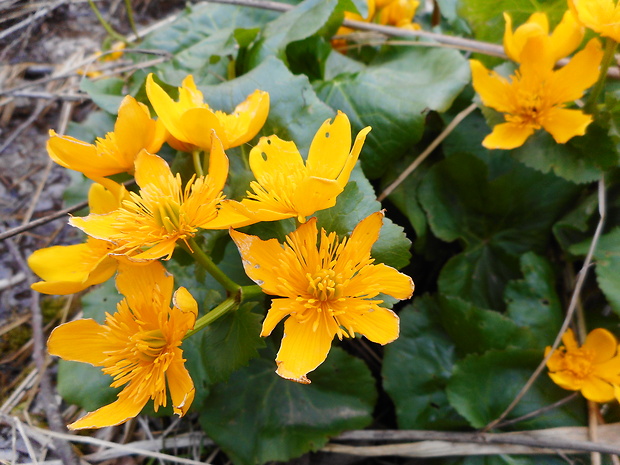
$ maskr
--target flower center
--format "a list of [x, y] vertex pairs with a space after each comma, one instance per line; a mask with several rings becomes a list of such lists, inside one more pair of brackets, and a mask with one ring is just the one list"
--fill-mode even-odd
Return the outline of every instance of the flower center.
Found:
[[576, 378], [585, 379], [592, 373], [592, 362], [595, 354], [590, 350], [580, 348], [578, 349], [574, 349], [564, 355], [564, 369], [571, 372]]
[[131, 341], [135, 346], [136, 355], [139, 359], [149, 363], [154, 361], [162, 352], [167, 345], [167, 342], [161, 330], [155, 330], [140, 332], [131, 337]]
[[336, 274], [334, 270], [330, 269], [323, 269], [314, 275], [307, 273], [308, 285], [307, 292], [319, 301], [324, 302], [338, 299], [341, 296], [342, 292], [341, 276]]

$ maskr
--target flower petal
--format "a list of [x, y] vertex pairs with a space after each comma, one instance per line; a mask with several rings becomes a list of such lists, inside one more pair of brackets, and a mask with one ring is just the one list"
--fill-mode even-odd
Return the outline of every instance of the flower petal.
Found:
[[315, 176], [321, 178], [332, 179], [336, 179], [341, 172], [347, 160], [351, 146], [351, 127], [347, 115], [338, 110], [337, 116], [332, 121], [328, 119], [321, 126], [313, 138], [310, 148], [306, 164], [309, 176]]
[[203, 149], [207, 150], [211, 150], [211, 133], [214, 129], [225, 148], [230, 148], [225, 131], [215, 113], [208, 108], [192, 108], [185, 111], [180, 117], [180, 124], [183, 129], [184, 134], [183, 138], [176, 137], [182, 141], [189, 142]]
[[80, 229], [90, 236], [97, 239], [109, 241], [119, 233], [115, 226], [117, 222], [117, 216], [115, 211], [107, 214], [91, 214], [85, 217], [71, 217], [69, 220], [69, 224]]
[[562, 342], [568, 351], [576, 349], [579, 347], [572, 329], [568, 328], [564, 334], [562, 336]]
[[108, 328], [99, 324], [92, 319], [80, 319], [60, 325], [53, 330], [47, 342], [48, 352], [52, 355], [58, 356], [66, 360], [87, 363], [96, 366], [102, 366], [107, 357], [106, 352], [110, 349], [110, 344], [107, 338]]
[[158, 293], [161, 297], [161, 305], [167, 309], [172, 296], [174, 281], [173, 277], [167, 273], [163, 265], [156, 260], [145, 265], [128, 265], [120, 262], [118, 273], [116, 279], [116, 286], [119, 292], [124, 295], [130, 308], [137, 309], [147, 306], [152, 306], [154, 290], [157, 289]]
[[99, 428], [118, 425], [123, 423], [139, 414], [146, 404], [148, 400], [148, 396], [140, 395], [139, 396], [128, 394], [123, 395], [127, 389], [126, 387], [121, 393], [116, 401], [97, 410], [86, 415], [68, 426], [69, 429], [74, 430], [93, 428]]
[[148, 185], [155, 185], [167, 195], [171, 195], [171, 183], [173, 183], [173, 176], [170, 168], [167, 162], [162, 158], [156, 155], [150, 154], [146, 150], [142, 150], [136, 157], [135, 166], [136, 166], [135, 175], [136, 182], [141, 189]]
[[188, 371], [184, 365], [182, 357], [178, 357], [170, 364], [166, 372], [166, 377], [172, 401], [173, 412], [178, 415], [182, 416], [186, 414], [192, 403], [195, 395], [195, 389], [193, 381]]
[[570, 9], [565, 12], [561, 21], [556, 27], [550, 37], [551, 47], [551, 53], [555, 62], [564, 57], [568, 56], [580, 45], [585, 33], [585, 28], [579, 23]]
[[583, 384], [583, 379], [576, 376], [570, 371], [561, 371], [557, 372], [550, 372], [548, 373], [551, 378], [556, 384], [564, 389], [576, 391], [581, 389]]
[[269, 93], [257, 89], [236, 107], [232, 115], [228, 115], [221, 112], [216, 113], [225, 132], [228, 143], [228, 147], [236, 147], [253, 139], [263, 126], [268, 116], [270, 104], [270, 98]]
[[[189, 291], [185, 287], [181, 287], [175, 291], [173, 295], [173, 305], [177, 308], [182, 312], [193, 316], [194, 323], [198, 313], [198, 305], [196, 301]], [[193, 328], [193, 324], [187, 329]]]
[[88, 197], [89, 208], [91, 213], [99, 214], [103, 214], [111, 212], [120, 208], [124, 199], [128, 197], [128, 193], [124, 186], [109, 179], [102, 179], [103, 184], [96, 183], [92, 184], [89, 190]]
[[399, 335], [399, 318], [394, 312], [388, 309], [372, 305], [367, 301], [360, 299], [352, 299], [347, 301], [347, 309], [345, 313], [337, 317], [341, 325], [363, 335], [371, 341], [377, 343], [384, 345], [397, 339]]
[[280, 298], [278, 299], [273, 299], [262, 326], [261, 335], [263, 337], [269, 336], [278, 323], [284, 318], [293, 313], [300, 313], [304, 311], [303, 305], [292, 298]]
[[507, 113], [511, 113], [512, 107], [509, 99], [510, 93], [510, 86], [509, 82], [494, 71], [488, 70], [482, 63], [477, 60], [470, 60], [470, 64], [472, 75], [472, 83], [476, 91], [480, 96], [484, 105], [495, 109], [500, 112]]
[[285, 141], [274, 135], [267, 137], [261, 137], [257, 145], [250, 151], [249, 160], [251, 170], [259, 183], [269, 182], [274, 173], [281, 173], [285, 176], [296, 172], [305, 170], [304, 162], [294, 142], [290, 141]]
[[491, 134], [487, 135], [481, 144], [486, 148], [491, 149], [504, 149], [506, 150], [518, 147], [524, 144], [528, 137], [534, 133], [534, 127], [529, 125], [512, 123], [508, 122], [495, 125]]
[[369, 126], [361, 130], [357, 135], [352, 149], [341, 172], [336, 179], [340, 186], [344, 189], [349, 180], [351, 172], [352, 172], [358, 159], [367, 134], [371, 131], [371, 127]]
[[184, 129], [181, 123], [181, 115], [188, 109], [173, 100], [153, 79], [153, 74], [151, 73], [147, 76], [146, 85], [146, 89], [148, 98], [159, 118], [166, 128], [174, 137], [182, 142], [191, 142], [186, 138]]
[[600, 42], [596, 39], [591, 39], [583, 50], [574, 55], [567, 65], [554, 72], [549, 83], [549, 94], [552, 104], [556, 104], [573, 101], [582, 97], [586, 89], [592, 86], [598, 79], [600, 72], [600, 65], [603, 55]]
[[557, 143], [565, 143], [572, 138], [576, 136], [581, 136], [585, 134], [588, 126], [592, 120], [592, 116], [585, 114], [580, 110], [567, 109], [555, 107], [549, 110], [546, 114], [542, 123], [545, 130], [551, 134]]
[[285, 321], [284, 330], [284, 336], [276, 360], [278, 367], [276, 372], [279, 376], [305, 384], [311, 381], [306, 377], [307, 373], [317, 368], [327, 358], [335, 332], [330, 331], [330, 323], [325, 320], [334, 318], [322, 311], [318, 316], [320, 320], [315, 330], [311, 322], [299, 323], [296, 318], [290, 317]]
[[229, 169], [229, 160], [224, 151], [224, 146], [214, 130], [211, 131], [211, 150], [209, 156], [209, 168], [208, 172], [209, 180], [209, 184], [215, 192], [223, 191], [228, 175]]
[[[618, 344], [614, 335], [606, 329], [598, 328], [593, 330], [588, 334], [582, 348], [592, 351], [595, 354], [592, 360], [593, 364], [597, 364], [608, 361], [616, 355]], [[620, 373], [620, 369], [616, 374]]]
[[356, 264], [366, 260], [370, 257], [371, 249], [374, 244], [378, 239], [383, 220], [384, 214], [382, 210], [371, 214], [358, 223], [352, 232], [339, 257], [335, 269], [338, 272], [344, 272], [346, 267], [350, 267], [352, 263]]
[[261, 240], [259, 237], [242, 233], [231, 229], [229, 234], [237, 246], [241, 255], [244, 268], [248, 277], [261, 286], [264, 292], [274, 295], [282, 295], [278, 279], [278, 275], [277, 271], [280, 265], [279, 259], [283, 252], [283, 249], [277, 239], [270, 239], [266, 241]]
[[247, 209], [238, 202], [230, 200], [225, 200], [220, 203], [217, 215], [214, 219], [198, 226], [205, 229], [221, 229], [238, 228], [256, 223], [258, 221]]
[[299, 183], [292, 196], [293, 205], [294, 204], [301, 221], [318, 211], [333, 207], [336, 203], [337, 196], [344, 190], [335, 180], [313, 177], [306, 177]]
[[346, 289], [347, 296], [356, 297], [366, 297], [370, 298], [374, 297], [380, 293], [389, 295], [400, 300], [408, 299], [412, 296], [414, 289], [414, 284], [412, 279], [408, 276], [399, 272], [395, 269], [384, 264], [364, 266], [351, 280]]
[[589, 376], [583, 380], [583, 384], [581, 388], [581, 392], [585, 398], [592, 401], [601, 403], [611, 401], [614, 397], [614, 389], [612, 385], [605, 381], [595, 376]]

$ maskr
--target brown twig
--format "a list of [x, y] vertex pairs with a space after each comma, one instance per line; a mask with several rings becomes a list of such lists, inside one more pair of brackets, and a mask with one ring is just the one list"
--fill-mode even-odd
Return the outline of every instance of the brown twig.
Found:
[[562, 399], [546, 406], [516, 418], [499, 423], [494, 427], [501, 428], [518, 423], [538, 416], [549, 411], [564, 405], [570, 402], [579, 396], [579, 392], [575, 392]]
[[398, 177], [398, 178], [389, 185], [378, 197], [378, 201], [381, 201], [389, 195], [421, 164], [458, 125], [466, 117], [476, 109], [477, 105], [473, 103], [458, 114], [454, 118], [439, 135]]
[[598, 189], [599, 211], [600, 218], [598, 223], [583, 265], [578, 274], [577, 281], [574, 288], [566, 315], [561, 328], [550, 350], [540, 363], [536, 369], [511, 403], [500, 416], [482, 429], [483, 432], [489, 431], [505, 418], [520, 401], [534, 383], [545, 367], [547, 362], [558, 347], [561, 341], [562, 336], [566, 331], [573, 317], [586, 276], [592, 262], [592, 257], [603, 229], [606, 215], [606, 209], [605, 186], [604, 176], [602, 176], [598, 184]]

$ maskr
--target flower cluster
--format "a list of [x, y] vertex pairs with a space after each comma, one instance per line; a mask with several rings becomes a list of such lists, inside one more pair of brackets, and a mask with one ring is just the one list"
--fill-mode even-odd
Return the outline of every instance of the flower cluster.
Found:
[[[323, 123], [315, 134], [305, 160], [294, 143], [272, 135], [260, 138], [245, 160], [256, 180], [250, 181], [245, 198], [228, 200], [224, 192], [231, 167], [226, 150], [245, 144], [256, 137], [269, 115], [270, 94], [256, 89], [229, 114], [210, 108], [191, 75], [184, 78], [175, 101], [149, 74], [145, 90], [158, 118], [153, 120], [147, 106], [128, 95], [123, 99], [113, 131], [91, 144], [51, 131], [47, 148], [51, 158], [60, 165], [80, 172], [94, 181], [89, 194], [90, 215], [70, 218], [70, 224], [88, 234], [86, 243], [38, 250], [29, 259], [29, 265], [43, 279], [32, 287], [47, 294], [70, 294], [107, 280], [116, 273], [116, 287], [124, 297], [114, 314], [108, 314], [104, 325], [87, 318], [64, 324], [54, 330], [48, 342], [49, 352], [66, 359], [90, 363], [113, 377], [112, 387], [124, 387], [115, 402], [89, 414], [69, 426], [76, 429], [116, 425], [136, 416], [151, 398], [156, 408], [166, 405], [169, 392], [174, 412], [184, 416], [193, 401], [195, 387], [183, 362], [182, 339], [211, 322], [207, 316], [197, 321], [198, 305], [188, 290], [182, 287], [173, 293], [173, 277], [168, 275], [161, 260], [170, 260], [177, 246], [183, 247], [227, 290], [237, 305], [244, 295], [241, 287], [228, 278], [194, 240], [201, 230], [228, 229], [238, 248], [247, 273], [266, 294], [285, 297], [274, 300], [263, 325], [262, 336], [268, 336], [279, 321], [287, 316], [282, 347], [276, 358], [279, 376], [308, 384], [307, 374], [325, 360], [333, 338], [354, 337], [357, 332], [382, 345], [398, 338], [399, 326], [397, 314], [380, 306], [382, 293], [401, 300], [411, 297], [414, 287], [411, 278], [385, 265], [374, 264], [369, 251], [378, 238], [384, 213], [378, 211], [360, 222], [347, 240], [322, 229], [319, 237], [315, 212], [333, 207], [347, 184], [370, 128], [361, 129], [353, 141], [350, 122], [342, 111]], [[300, 225], [281, 246], [274, 238], [266, 241], [232, 228], [295, 217]], [[167, 161], [157, 154], [165, 143], [190, 156], [196, 173], [186, 178], [173, 172]], [[137, 188], [131, 192], [117, 182], [118, 178], [134, 177]]]
[[[550, 378], [562, 388], [575, 391], [580, 391], [585, 398], [597, 402], [608, 402], [614, 399], [620, 400], [620, 355], [618, 343], [613, 334], [599, 327], [588, 334], [583, 345], [579, 346], [572, 331], [568, 329], [562, 337], [563, 346], [555, 350], [547, 362]], [[547, 346], [545, 356], [550, 352], [551, 348]]]
[[593, 118], [581, 110], [565, 108], [567, 103], [580, 99], [586, 90], [596, 82], [599, 76], [599, 68], [603, 55], [599, 39], [591, 39], [583, 50], [577, 52], [567, 64], [558, 70], [553, 69], [558, 60], [567, 56], [579, 46], [584, 34], [583, 27], [576, 19], [569, 9], [551, 35], [545, 13], [534, 13], [526, 23], [513, 32], [511, 17], [505, 13], [506, 27], [504, 38], [504, 48], [508, 57], [520, 65], [508, 80], [495, 71], [490, 71], [478, 60], [470, 60], [474, 88], [485, 106], [492, 108], [503, 114], [505, 122], [496, 125], [483, 142], [484, 147], [491, 149], [511, 149], [521, 146], [537, 130], [544, 128], [559, 143], [565, 143], [575, 136], [584, 135]]

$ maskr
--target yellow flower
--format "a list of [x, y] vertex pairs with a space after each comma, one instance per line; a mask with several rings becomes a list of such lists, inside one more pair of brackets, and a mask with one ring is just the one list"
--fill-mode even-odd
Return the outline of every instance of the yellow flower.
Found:
[[609, 0], [568, 0], [569, 7], [581, 23], [598, 33], [602, 36], [611, 38], [617, 42], [620, 42], [620, 6], [617, 1]]
[[[182, 287], [173, 294], [173, 277], [168, 274], [159, 262], [139, 267], [121, 267], [116, 281], [118, 290], [126, 297], [117, 305], [117, 312], [112, 315], [108, 314], [104, 326], [91, 319], [76, 320], [57, 327], [52, 333], [48, 341], [48, 352], [67, 360], [82, 362], [102, 367], [103, 372], [113, 377], [112, 388], [125, 385], [115, 402], [88, 414], [70, 425], [70, 429], [98, 428], [120, 424], [138, 415], [149, 399], [153, 399], [155, 411], [167, 404], [167, 389], [170, 393], [174, 413], [183, 416], [189, 408], [194, 398], [194, 384], [184, 364], [183, 352], [180, 346], [184, 336], [194, 326], [197, 314], [197, 303], [188, 291]], [[172, 297], [172, 309], [169, 302]]]
[[[55, 246], [37, 250], [28, 259], [28, 266], [43, 280], [31, 285], [32, 289], [45, 294], [65, 295], [75, 293], [85, 289], [90, 286], [107, 281], [115, 272], [117, 268], [117, 260], [108, 255], [114, 247], [108, 242], [89, 237], [85, 243], [66, 246]], [[107, 185], [93, 184], [89, 192], [89, 205], [92, 213], [103, 214], [113, 211], [119, 208], [123, 199], [128, 196], [124, 187], [109, 180], [103, 180]]]
[[415, 30], [420, 29], [419, 25], [413, 23], [413, 19], [419, 5], [419, 1], [415, 0], [393, 0], [380, 6], [379, 17], [379, 23], [383, 25], [388, 25], [397, 27], [413, 29]]
[[79, 140], [69, 136], [60, 136], [50, 129], [50, 138], [47, 144], [48, 154], [55, 162], [64, 167], [81, 172], [88, 177], [97, 181], [103, 177], [125, 172], [134, 173], [134, 160], [139, 152], [144, 149], [151, 153], [157, 153], [167, 137], [167, 133], [162, 123], [151, 119], [148, 108], [144, 104], [137, 102], [132, 96], [126, 96], [121, 103], [113, 132], [108, 133], [104, 138], [98, 138], [94, 145]]
[[125, 42], [118, 41], [113, 43], [108, 52], [110, 53], [103, 54], [102, 52], [97, 52], [96, 56], [99, 56], [99, 61], [114, 61], [122, 57], [126, 46]]
[[316, 218], [312, 218], [288, 236], [285, 244], [280, 245], [276, 239], [264, 240], [232, 230], [230, 233], [240, 252], [246, 273], [268, 294], [283, 297], [274, 300], [263, 324], [261, 336], [268, 336], [280, 320], [288, 316], [284, 325], [284, 337], [276, 359], [278, 374], [284, 378], [309, 384], [306, 374], [319, 366], [326, 359], [333, 337], [355, 337], [356, 332], [379, 344], [386, 344], [395, 340], [399, 333], [399, 318], [390, 310], [379, 306], [383, 301], [376, 296], [386, 294], [399, 299], [408, 299], [415, 289], [411, 278], [384, 264], [374, 265], [370, 254], [372, 246], [378, 238], [383, 218], [383, 212], [377, 212], [360, 221], [349, 238], [340, 240], [334, 232], [327, 234], [322, 228], [318, 248]]
[[496, 125], [491, 133], [482, 141], [485, 147], [491, 149], [511, 149], [521, 146], [536, 130], [543, 128], [552, 135], [556, 142], [565, 143], [574, 136], [583, 135], [593, 118], [580, 110], [564, 108], [565, 104], [581, 98], [586, 89], [596, 82], [603, 53], [598, 40], [592, 39], [583, 50], [577, 53], [566, 66], [554, 72], [552, 63], [540, 63], [536, 39], [528, 41], [521, 53], [522, 64], [509, 81], [494, 71], [489, 71], [478, 60], [470, 60], [474, 88], [481, 98], [483, 104], [504, 114], [506, 122]]
[[257, 89], [243, 102], [237, 106], [232, 114], [227, 114], [221, 111], [214, 111], [204, 102], [202, 93], [196, 88], [192, 74], [186, 77], [179, 88], [179, 101], [175, 102], [153, 79], [152, 74], [148, 74], [146, 88], [149, 99], [160, 119], [174, 138], [180, 142], [187, 144], [186, 149], [200, 149], [211, 150], [211, 130], [215, 130], [225, 149], [236, 147], [249, 141], [255, 136], [265, 123], [269, 110], [269, 93]]
[[537, 41], [538, 54], [542, 60], [547, 60], [554, 64], [559, 60], [571, 54], [580, 44], [584, 35], [584, 29], [576, 19], [572, 12], [568, 9], [563, 16], [562, 20], [550, 36], [548, 19], [545, 13], [539, 12], [532, 14], [526, 23], [518, 27], [513, 34], [512, 27], [512, 19], [508, 13], [504, 13], [505, 22], [504, 49], [509, 58], [518, 63], [522, 62], [521, 54], [528, 41], [533, 40]]
[[[549, 375], [554, 382], [564, 389], [581, 392], [584, 397], [595, 402], [608, 402], [615, 398], [620, 401], [620, 353], [618, 353], [618, 342], [612, 333], [599, 327], [589, 333], [583, 346], [579, 347], [576, 341], [572, 330], [568, 329], [562, 337], [564, 345], [558, 348], [551, 356], [547, 363]], [[546, 347], [545, 356], [549, 353], [551, 347]]]
[[115, 244], [112, 253], [126, 256], [131, 261], [155, 260], [160, 258], [169, 259], [172, 255], [176, 242], [193, 237], [199, 228], [212, 229], [227, 229], [231, 226], [236, 226], [240, 219], [248, 223], [246, 218], [219, 205], [224, 198], [222, 191], [227, 178], [229, 162], [219, 140], [213, 133], [213, 147], [210, 155], [208, 175], [199, 177], [193, 176], [184, 187], [180, 175], [174, 176], [165, 160], [142, 150], [136, 160], [135, 180], [140, 188], [139, 193], [130, 193], [130, 199], [124, 201], [121, 208], [107, 214], [92, 214], [86, 217], [74, 217], [70, 219], [70, 224], [81, 229], [92, 237]]
[[272, 221], [296, 216], [300, 222], [317, 211], [334, 206], [338, 195], [344, 190], [357, 160], [366, 136], [371, 128], [367, 127], [360, 131], [352, 148], [351, 145], [351, 127], [347, 116], [339, 111], [333, 121], [326, 120], [313, 138], [305, 164], [294, 142], [284, 141], [275, 136], [262, 137], [249, 154], [250, 167], [257, 180], [250, 183], [251, 192], [240, 203], [229, 201], [228, 204], [255, 221]]

